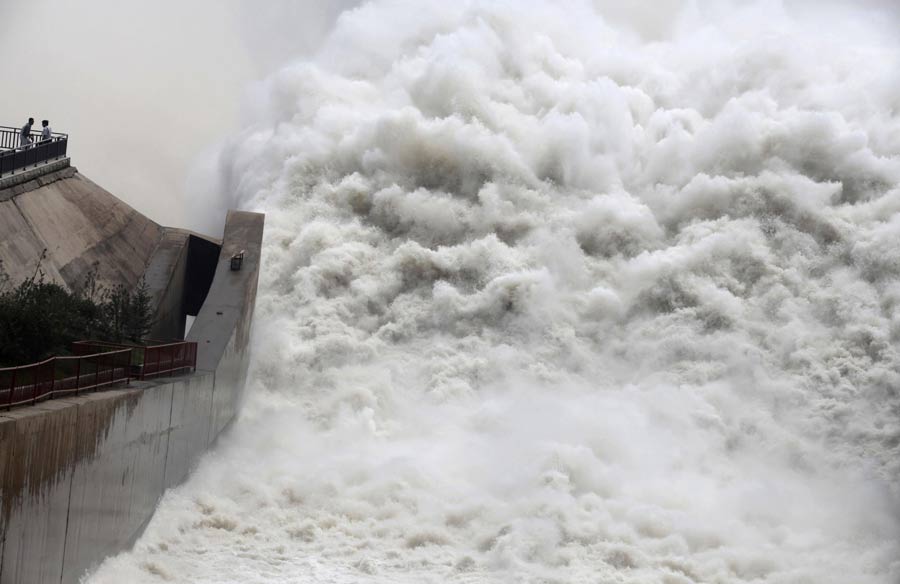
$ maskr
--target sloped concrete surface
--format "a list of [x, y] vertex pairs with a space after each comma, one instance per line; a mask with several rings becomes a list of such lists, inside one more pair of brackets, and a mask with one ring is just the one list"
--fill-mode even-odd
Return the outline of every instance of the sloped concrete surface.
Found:
[[153, 320], [154, 324], [150, 336], [156, 339], [180, 339], [184, 337], [184, 322], [183, 305], [184, 287], [187, 265], [190, 235], [185, 231], [167, 228], [150, 259], [144, 276], [151, 299], [152, 305], [157, 307]]
[[0, 259], [11, 284], [15, 285], [34, 274], [42, 249], [48, 252], [40, 266], [46, 278], [72, 289], [79, 289], [90, 269], [96, 269], [99, 283], [109, 287], [118, 284], [133, 286], [142, 276], [152, 253], [162, 237], [162, 228], [79, 173], [73, 167], [59, 172], [63, 175], [42, 177], [33, 183], [37, 187], [0, 203]]

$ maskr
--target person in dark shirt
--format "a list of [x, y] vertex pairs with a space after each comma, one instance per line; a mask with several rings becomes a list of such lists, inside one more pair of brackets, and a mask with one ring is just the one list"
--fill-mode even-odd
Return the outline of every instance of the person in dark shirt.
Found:
[[30, 146], [32, 142], [30, 134], [31, 134], [31, 129], [34, 122], [34, 118], [29, 118], [27, 123], [21, 128], [20, 135], [20, 147], [26, 147]]

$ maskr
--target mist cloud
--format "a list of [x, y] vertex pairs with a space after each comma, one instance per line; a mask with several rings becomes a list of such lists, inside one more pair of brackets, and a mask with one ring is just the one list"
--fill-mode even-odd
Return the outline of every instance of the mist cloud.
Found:
[[885, 5], [829, 5], [811, 26], [808, 5], [797, 3], [665, 3], [658, 13], [583, 0], [430, 2], [383, 0], [344, 12], [317, 52], [280, 70], [256, 89], [255, 122], [229, 142], [220, 160], [228, 190], [243, 206], [268, 212], [251, 392], [245, 418], [185, 487], [169, 494], [135, 551], [106, 562], [91, 582], [153, 582], [158, 574], [195, 581], [466, 582], [853, 582], [887, 584], [900, 577], [900, 427], [898, 423], [900, 266], [895, 250], [900, 230], [900, 116], [892, 84], [900, 53], [870, 16]]

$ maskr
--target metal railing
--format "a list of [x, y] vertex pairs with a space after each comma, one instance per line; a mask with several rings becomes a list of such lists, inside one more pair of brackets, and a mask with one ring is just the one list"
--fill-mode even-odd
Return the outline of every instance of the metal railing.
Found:
[[133, 379], [146, 379], [196, 369], [197, 343], [184, 341], [145, 346], [120, 344], [97, 341], [79, 341], [72, 344], [74, 356], [53, 357], [42, 362], [15, 367], [0, 368], [0, 408], [10, 409], [15, 406], [35, 403], [62, 395], [76, 395], [121, 383], [128, 383]]
[[141, 380], [189, 370], [193, 371], [196, 367], [197, 353], [197, 343], [189, 341], [165, 342], [148, 345], [134, 345], [96, 341], [80, 341], [73, 344], [73, 351], [76, 355], [123, 349], [128, 349], [132, 351], [131, 371], [132, 377]]
[[140, 378], [145, 379], [149, 377], [155, 377], [188, 369], [192, 370], [196, 369], [197, 347], [197, 342], [180, 342], [168, 344], [146, 347], [144, 351], [144, 359]]
[[35, 167], [42, 162], [65, 157], [67, 152], [68, 134], [52, 133], [50, 140], [42, 140], [41, 131], [32, 131], [30, 135], [32, 143], [20, 146], [20, 130], [15, 128], [0, 126], [0, 177], [14, 173], [20, 169], [25, 169], [30, 166]]
[[[20, 137], [21, 129], [7, 126], [0, 125], [0, 150], [8, 150], [21, 148], [25, 147], [20, 142]], [[30, 136], [32, 145], [36, 145], [42, 141], [42, 128], [31, 129]], [[68, 138], [68, 134], [53, 132], [50, 139], [59, 139]]]
[[[21, 146], [20, 141], [20, 129], [4, 126], [0, 126], [0, 150], [9, 150], [18, 148]], [[32, 142], [39, 142], [41, 138], [41, 133], [38, 131], [32, 130], [30, 134]]]
[[0, 369], [0, 403], [8, 409], [16, 405], [32, 404], [61, 395], [77, 394], [88, 391], [93, 391], [122, 382], [129, 383], [131, 376], [131, 348], [74, 356], [54, 357], [38, 363]]

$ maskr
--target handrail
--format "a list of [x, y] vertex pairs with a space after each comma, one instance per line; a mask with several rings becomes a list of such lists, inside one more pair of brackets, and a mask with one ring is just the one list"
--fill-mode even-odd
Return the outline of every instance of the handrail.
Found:
[[[0, 368], [0, 374], [14, 370], [23, 368], [28, 367], [33, 367], [45, 365], [53, 361], [56, 357], [51, 357], [42, 361], [25, 365], [19, 366], [15, 366]], [[84, 357], [89, 357], [94, 355], [84, 355]]]
[[[24, 145], [20, 144], [21, 129], [4, 126], [0, 126], [0, 155], [7, 154], [14, 151], [34, 147], [34, 145], [47, 141], [43, 139], [42, 129], [34, 129], [30, 131], [29, 136], [32, 140], [30, 144]], [[68, 134], [56, 132], [51, 132], [51, 136], [50, 140], [57, 140], [68, 139]]]
[[[15, 132], [18, 136], [21, 132], [21, 128], [18, 128], [0, 125], [0, 132], [6, 131], [10, 131]], [[68, 137], [68, 134], [64, 133], [56, 132], [51, 132], [51, 136], [60, 138], [63, 137]], [[32, 129], [29, 135], [35, 135], [40, 136], [42, 133], [42, 129]]]
[[132, 349], [121, 350], [77, 356], [61, 356], [53, 357], [37, 363], [0, 369], [0, 403], [9, 409], [15, 406], [51, 399], [60, 394], [77, 394], [122, 382], [130, 383], [131, 375], [130, 367]]
[[178, 341], [169, 343], [150, 345], [140, 345], [124, 343], [114, 343], [102, 341], [78, 341], [73, 344], [73, 351], [77, 354], [82, 351], [92, 351], [98, 348], [127, 348], [133, 351], [132, 360], [132, 371], [133, 377], [143, 380], [149, 378], [156, 377], [169, 373], [196, 369], [197, 351], [197, 343], [193, 341]]
[[0, 130], [11, 130], [20, 131], [22, 127], [16, 127], [10, 126], [0, 125]]
[[[9, 409], [15, 406], [35, 403], [61, 395], [76, 394], [96, 390], [123, 382], [129, 384], [132, 379], [146, 379], [196, 369], [197, 353], [197, 342], [183, 341], [148, 346], [128, 345], [99, 341], [78, 341], [73, 344], [74, 356], [57, 356], [35, 363], [19, 366], [0, 368], [0, 406]], [[96, 351], [105, 348], [112, 349], [108, 351]]]
[[165, 340], [147, 339], [149, 344], [143, 344], [122, 342], [96, 341], [75, 341], [72, 345], [78, 345], [116, 347], [127, 347], [141, 349], [167, 347], [192, 343], [192, 341]]

